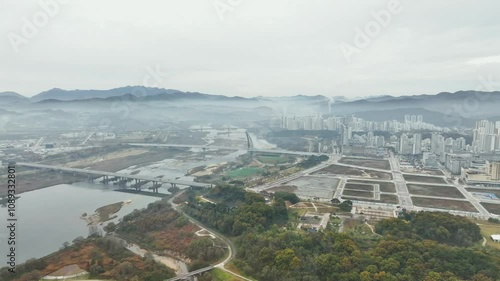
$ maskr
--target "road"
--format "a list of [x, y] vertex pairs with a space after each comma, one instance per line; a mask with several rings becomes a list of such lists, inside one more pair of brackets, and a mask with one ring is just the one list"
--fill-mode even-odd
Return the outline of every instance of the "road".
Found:
[[407, 188], [405, 180], [401, 172], [399, 161], [395, 156], [391, 150], [389, 158], [388, 160], [390, 164], [393, 177], [393, 179], [400, 202], [400, 206], [405, 209], [410, 210], [414, 208], [414, 206]]
[[173, 202], [177, 197], [183, 193], [182, 191], [171, 197], [168, 201], [171, 205], [173, 209], [184, 216], [188, 218], [190, 222], [196, 225], [201, 228], [206, 229], [207, 232], [220, 239], [227, 244], [229, 253], [225, 260], [218, 264], [207, 267], [172, 278], [167, 280], [168, 281], [182, 280], [188, 277], [192, 276], [208, 271], [212, 270], [214, 268], [218, 268], [227, 272], [243, 280], [250, 281], [254, 281], [229, 270], [225, 268], [225, 265], [231, 261], [236, 255], [236, 248], [231, 240], [226, 237], [218, 232], [214, 230], [207, 227], [197, 220], [182, 211], [178, 204], [176, 204]]

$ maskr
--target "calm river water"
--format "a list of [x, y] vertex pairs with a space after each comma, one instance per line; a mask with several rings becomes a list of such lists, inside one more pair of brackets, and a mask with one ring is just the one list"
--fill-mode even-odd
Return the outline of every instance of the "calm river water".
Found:
[[[103, 185], [82, 182], [70, 185], [59, 185], [21, 194], [17, 202], [17, 226], [16, 235], [17, 262], [20, 263], [34, 257], [39, 258], [60, 249], [65, 241], [71, 242], [75, 238], [79, 236], [87, 237], [89, 230], [86, 222], [79, 217], [84, 213], [92, 214], [97, 208], [109, 204], [127, 200], [133, 200], [130, 204], [124, 205], [116, 215], [119, 217], [115, 221], [134, 210], [146, 207], [150, 203], [160, 198], [114, 191], [110, 188], [108, 189]], [[2, 239], [0, 253], [7, 253], [4, 229], [0, 233]], [[7, 216], [7, 208], [0, 208], [0, 221], [6, 222]], [[2, 267], [6, 257], [2, 254]]]

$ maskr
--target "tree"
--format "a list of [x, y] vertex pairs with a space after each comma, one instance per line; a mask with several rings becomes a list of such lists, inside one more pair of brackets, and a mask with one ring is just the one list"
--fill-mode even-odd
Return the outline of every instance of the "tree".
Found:
[[80, 236], [76, 238], [72, 241], [73, 243], [74, 244], [79, 244], [83, 242], [84, 242], [85, 238], [81, 236]]
[[345, 212], [350, 212], [352, 209], [353, 204], [351, 200], [347, 200], [343, 202], [339, 205], [340, 210], [344, 211]]
[[108, 233], [111, 233], [115, 231], [116, 229], [116, 224], [113, 222], [108, 223], [103, 229]]

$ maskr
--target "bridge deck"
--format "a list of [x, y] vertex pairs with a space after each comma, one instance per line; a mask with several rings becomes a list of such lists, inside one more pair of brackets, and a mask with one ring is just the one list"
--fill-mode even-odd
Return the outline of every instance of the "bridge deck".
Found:
[[173, 281], [182, 280], [195, 275], [211, 270], [215, 267], [213, 266], [209, 266], [204, 268], [203, 268], [190, 272], [189, 273], [180, 275], [166, 280], [167, 281]]
[[211, 184], [206, 183], [194, 182], [179, 180], [172, 179], [158, 178], [120, 173], [90, 170], [57, 166], [46, 165], [40, 164], [31, 163], [17, 162], [16, 165], [34, 168], [47, 169], [57, 170], [61, 171], [86, 174], [102, 176], [115, 177], [127, 178], [140, 180], [145, 181], [159, 182], [166, 183], [170, 183], [188, 186], [201, 187], [211, 187]]

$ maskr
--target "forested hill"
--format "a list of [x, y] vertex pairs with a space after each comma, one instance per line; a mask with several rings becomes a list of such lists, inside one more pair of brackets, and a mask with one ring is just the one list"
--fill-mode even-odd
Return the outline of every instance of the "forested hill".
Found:
[[242, 188], [224, 186], [215, 188], [207, 196], [219, 203], [202, 203], [191, 196], [185, 210], [205, 223], [228, 235], [235, 237], [237, 250], [236, 266], [246, 274], [258, 280], [268, 281], [367, 281], [371, 280], [384, 281], [458, 281], [462, 280], [483, 281], [493, 281], [500, 280], [500, 251], [481, 247], [480, 242], [482, 238], [477, 225], [466, 218], [443, 213], [403, 213], [401, 217], [381, 221], [375, 228], [379, 235], [362, 236], [347, 234], [338, 234], [327, 229], [319, 232], [308, 232], [293, 227], [293, 221], [297, 216], [291, 215], [289, 210], [284, 209], [284, 201], [296, 201], [296, 196], [279, 193], [269, 206], [260, 195], [245, 192]]

